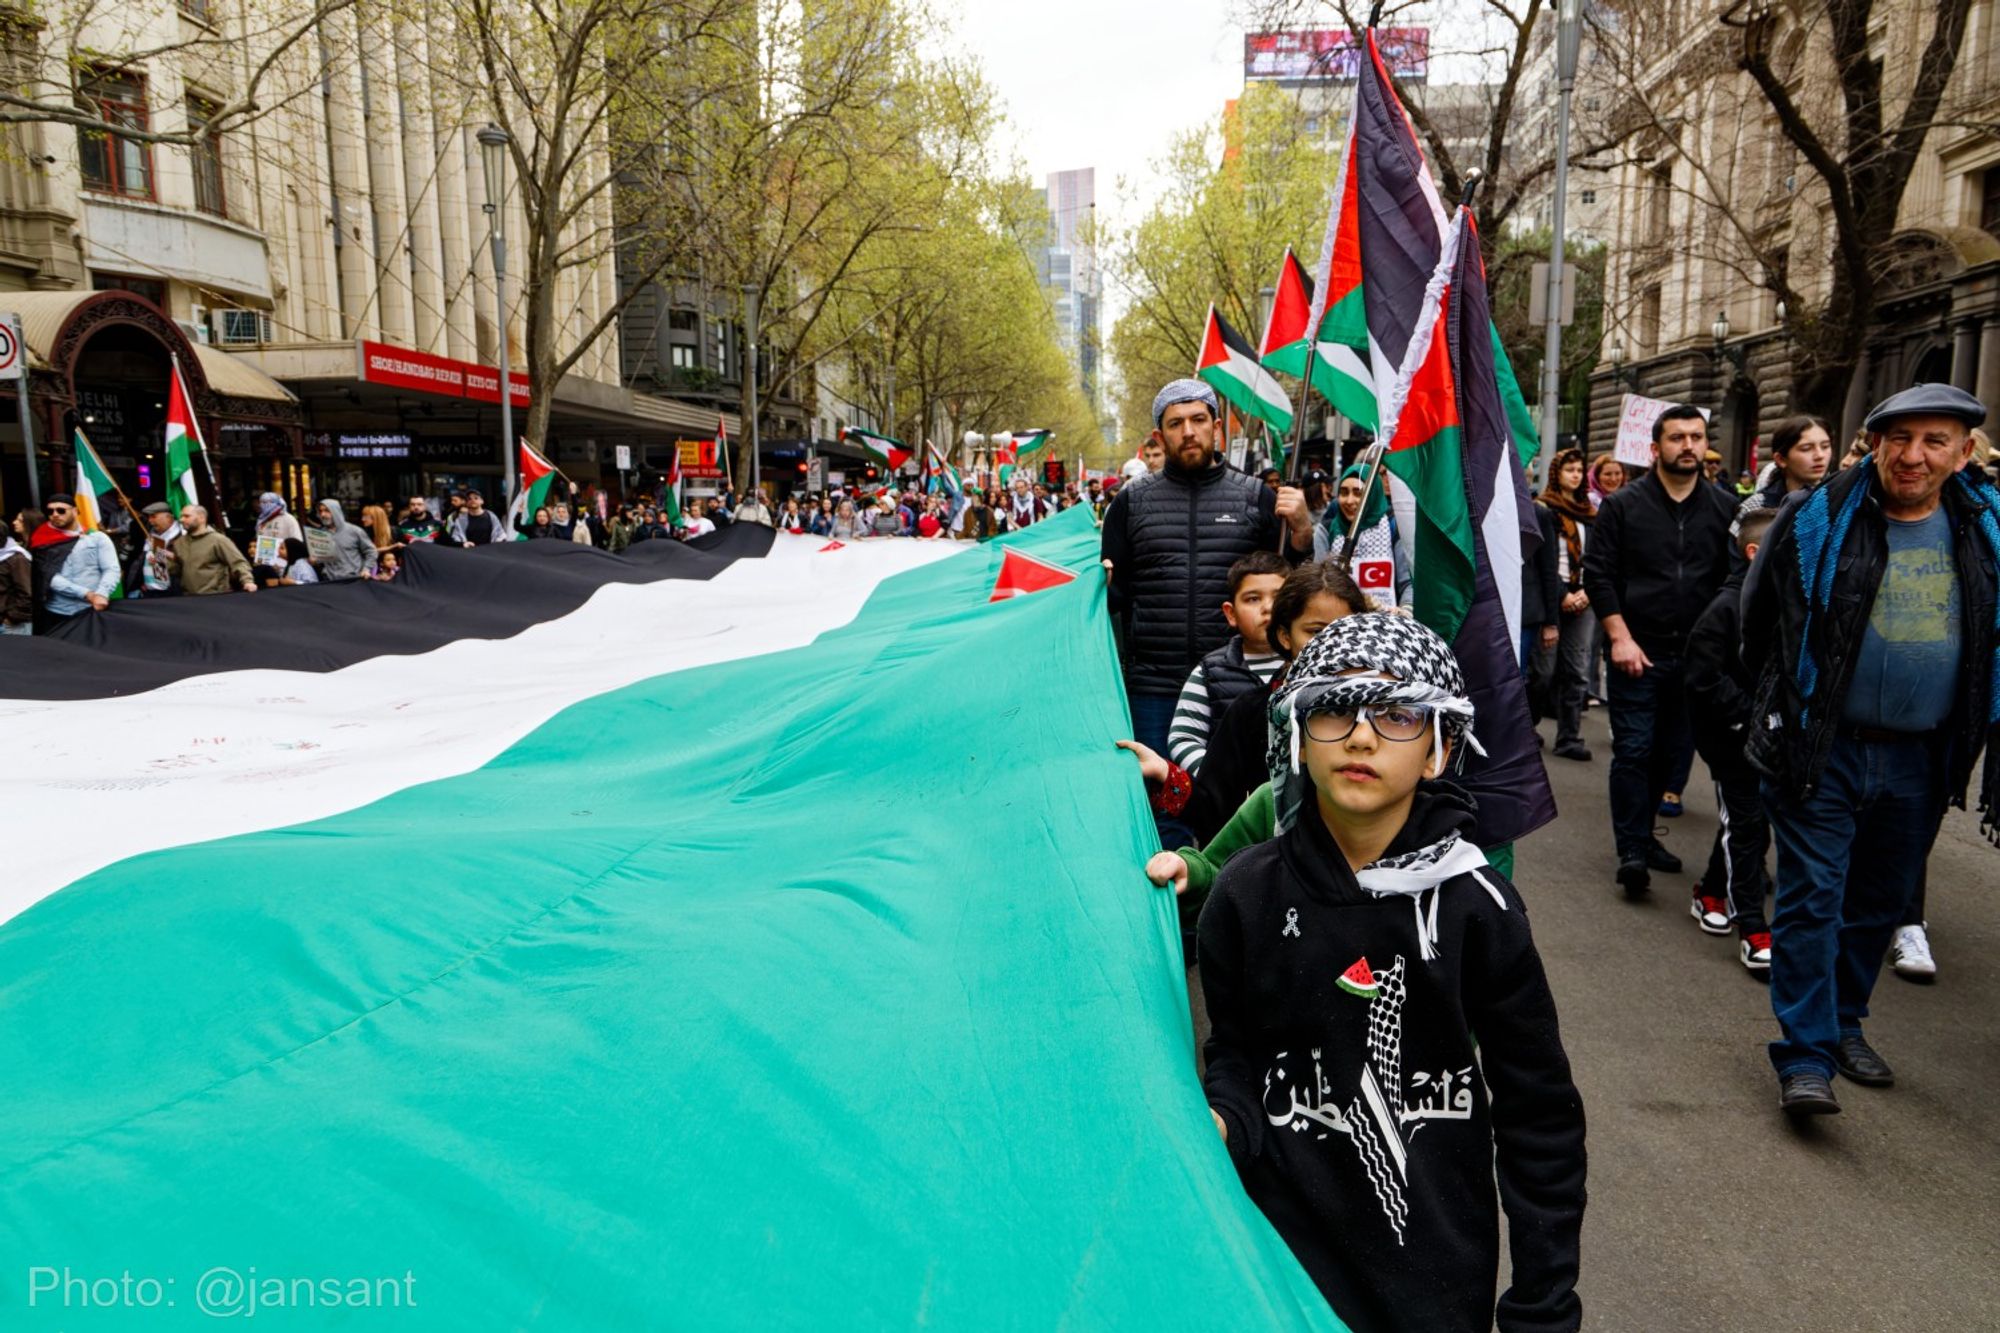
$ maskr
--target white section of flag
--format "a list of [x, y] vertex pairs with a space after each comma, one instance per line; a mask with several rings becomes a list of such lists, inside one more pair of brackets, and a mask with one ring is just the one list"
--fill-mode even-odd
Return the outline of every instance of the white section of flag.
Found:
[[80, 701], [0, 700], [0, 719], [15, 753], [35, 757], [0, 774], [0, 801], [18, 835], [0, 886], [0, 923], [92, 871], [145, 851], [302, 823], [366, 805], [406, 787], [475, 770], [570, 705], [657, 675], [797, 648], [852, 621], [882, 580], [974, 547], [917, 541], [854, 542], [828, 552], [823, 538], [780, 535], [767, 558], [738, 560], [712, 579], [604, 586], [576, 611], [502, 640], [465, 639], [423, 654], [379, 657], [329, 673], [253, 670], [193, 677], [139, 695]]

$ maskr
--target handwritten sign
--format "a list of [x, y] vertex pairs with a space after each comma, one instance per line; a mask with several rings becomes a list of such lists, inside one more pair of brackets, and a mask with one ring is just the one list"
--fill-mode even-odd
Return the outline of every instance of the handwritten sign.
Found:
[[[1670, 401], [1627, 393], [1622, 398], [1614, 456], [1619, 462], [1644, 469], [1652, 467], [1652, 427], [1661, 413], [1675, 404]], [[1705, 421], [1711, 416], [1707, 408], [1699, 409]]]
[[315, 563], [322, 562], [332, 557], [334, 553], [334, 538], [330, 531], [314, 527], [306, 527], [303, 531], [309, 557]]

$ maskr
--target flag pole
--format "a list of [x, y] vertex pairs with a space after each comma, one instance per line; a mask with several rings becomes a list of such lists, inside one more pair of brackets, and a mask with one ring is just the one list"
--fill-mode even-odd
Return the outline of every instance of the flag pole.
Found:
[[178, 356], [176, 351], [170, 355], [181, 396], [189, 415], [189, 424], [193, 431], [204, 462], [204, 468], [216, 497], [218, 514], [222, 521], [219, 526], [225, 529], [229, 526], [225, 501], [213, 464], [205, 437], [200, 428], [196, 407], [192, 400]]
[[1355, 516], [1348, 526], [1348, 530], [1339, 553], [1338, 566], [1344, 570], [1351, 560], [1354, 549], [1358, 542], [1361, 519], [1367, 509], [1369, 497], [1378, 481], [1386, 454], [1386, 445], [1379, 439], [1369, 445], [1359, 461], [1369, 462], [1369, 470], [1364, 479], [1363, 495]]

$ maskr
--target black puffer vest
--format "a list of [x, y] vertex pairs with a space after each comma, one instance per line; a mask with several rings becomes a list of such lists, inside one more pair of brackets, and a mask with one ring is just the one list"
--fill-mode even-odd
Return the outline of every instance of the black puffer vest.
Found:
[[1195, 664], [1232, 636], [1220, 606], [1229, 598], [1228, 569], [1236, 561], [1259, 547], [1272, 527], [1259, 521], [1263, 482], [1218, 463], [1199, 473], [1185, 474], [1171, 467], [1128, 493], [1127, 533], [1133, 569], [1129, 578], [1125, 672], [1129, 691], [1146, 694], [1177, 694]]
[[1206, 654], [1201, 661], [1204, 682], [1209, 703], [1212, 736], [1215, 723], [1232, 702], [1250, 692], [1266, 688], [1263, 681], [1247, 666], [1240, 636], [1234, 636], [1225, 645]]

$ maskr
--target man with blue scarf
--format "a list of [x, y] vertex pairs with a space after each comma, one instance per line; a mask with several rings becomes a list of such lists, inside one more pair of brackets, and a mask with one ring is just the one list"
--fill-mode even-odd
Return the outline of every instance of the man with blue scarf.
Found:
[[1835, 1071], [1859, 1085], [1889, 1086], [1894, 1073], [1863, 1036], [1861, 1024], [1891, 936], [1912, 897], [1947, 804], [1963, 804], [1973, 765], [1987, 747], [1979, 804], [1987, 836], [1995, 834], [1996, 755], [1987, 744], [1996, 721], [1996, 586], [2000, 578], [2000, 492], [1960, 474], [1986, 410], [1973, 396], [1949, 385], [1923, 384], [1888, 398], [1865, 419], [1873, 456], [1811, 489], [1789, 496], [1750, 572], [1743, 594], [1743, 662], [1759, 682], [1747, 755], [1761, 772], [1778, 854], [1770, 994], [1782, 1036], [1770, 1049], [1784, 1112], [1798, 1117], [1838, 1112], [1830, 1081]]

